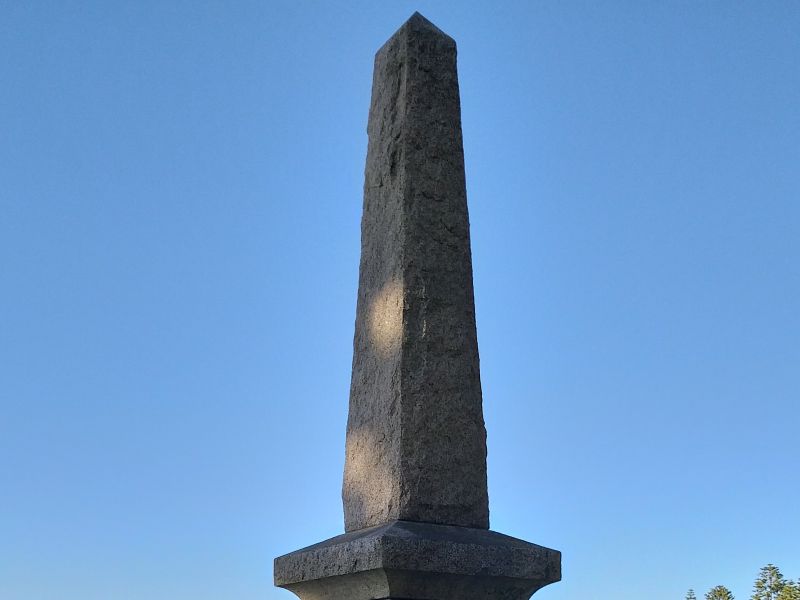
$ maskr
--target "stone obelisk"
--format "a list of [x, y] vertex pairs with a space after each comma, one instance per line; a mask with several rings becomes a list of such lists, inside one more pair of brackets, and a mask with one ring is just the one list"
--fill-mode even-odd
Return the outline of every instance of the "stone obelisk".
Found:
[[475, 317], [455, 41], [416, 12], [376, 54], [370, 112], [361, 238], [362, 244], [343, 492], [346, 534], [275, 559], [275, 583], [306, 600], [524, 600], [544, 585], [560, 580], [560, 552], [490, 531], [486, 471], [486, 436], [483, 418]]

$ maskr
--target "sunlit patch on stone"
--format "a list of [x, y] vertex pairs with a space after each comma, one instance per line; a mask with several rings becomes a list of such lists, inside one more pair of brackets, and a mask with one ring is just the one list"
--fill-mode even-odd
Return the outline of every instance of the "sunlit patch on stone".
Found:
[[389, 356], [398, 350], [400, 344], [402, 332], [403, 304], [403, 293], [401, 284], [396, 279], [386, 283], [374, 298], [369, 310], [369, 337], [375, 351], [382, 356]]

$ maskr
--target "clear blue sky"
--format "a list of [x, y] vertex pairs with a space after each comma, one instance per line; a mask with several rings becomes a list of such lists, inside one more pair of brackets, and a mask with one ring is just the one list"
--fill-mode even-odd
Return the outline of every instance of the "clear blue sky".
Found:
[[800, 577], [800, 40], [800, 3], [790, 1], [416, 2], [2, 2], [0, 10], [0, 599], [16, 600], [288, 600], [292, 594], [271, 587], [272, 557], [342, 532], [340, 489], [355, 306], [367, 116], [374, 51], [417, 9], [457, 39], [489, 462], [492, 527], [564, 551], [564, 581], [536, 594], [541, 599], [670, 600], [723, 583], [744, 599], [760, 566], [773, 561], [791, 578]]

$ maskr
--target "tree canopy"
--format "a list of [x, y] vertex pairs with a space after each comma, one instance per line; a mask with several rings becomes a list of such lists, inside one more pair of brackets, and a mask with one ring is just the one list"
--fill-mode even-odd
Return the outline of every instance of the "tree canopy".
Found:
[[776, 600], [786, 584], [784, 576], [776, 566], [770, 563], [765, 566], [761, 569], [755, 582], [751, 600]]
[[776, 600], [800, 600], [800, 580], [796, 581], [798, 582], [787, 581], [778, 594]]
[[708, 591], [705, 595], [705, 600], [734, 600], [734, 596], [730, 590], [724, 586], [719, 585]]
[[[778, 567], [770, 563], [760, 569], [753, 586], [753, 590], [750, 600], [800, 600], [800, 577], [796, 581], [786, 579]], [[726, 587], [722, 585], [717, 585], [704, 594], [704, 600], [734, 600], [733, 593]], [[690, 588], [686, 593], [685, 600], [697, 600], [694, 589]]]

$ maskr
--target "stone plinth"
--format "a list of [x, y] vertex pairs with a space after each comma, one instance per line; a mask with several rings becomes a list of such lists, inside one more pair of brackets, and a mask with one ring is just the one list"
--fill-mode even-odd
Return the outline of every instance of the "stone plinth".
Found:
[[275, 584], [293, 591], [301, 600], [366, 600], [389, 599], [463, 600], [525, 600], [538, 589], [560, 579], [560, 552], [487, 530], [404, 521], [393, 521], [387, 524], [345, 534], [275, 559]]

